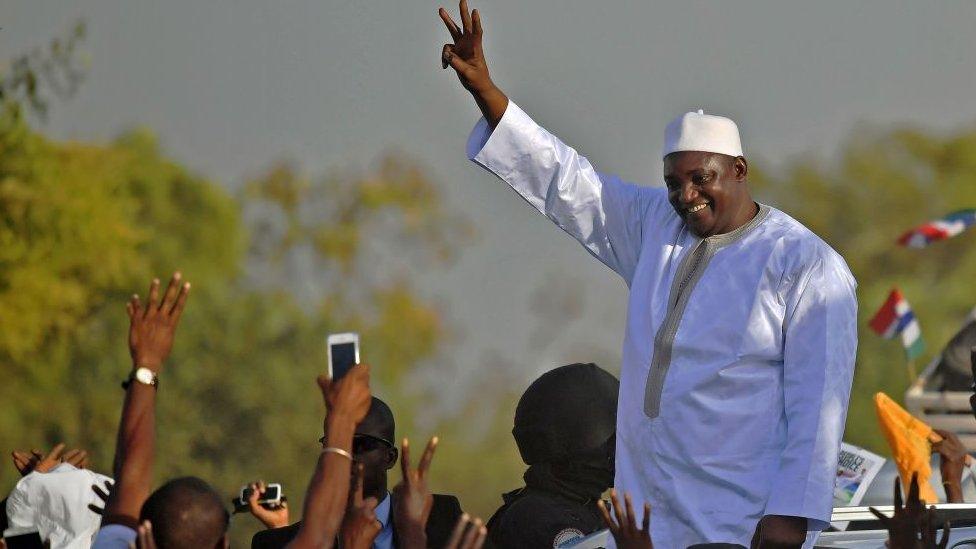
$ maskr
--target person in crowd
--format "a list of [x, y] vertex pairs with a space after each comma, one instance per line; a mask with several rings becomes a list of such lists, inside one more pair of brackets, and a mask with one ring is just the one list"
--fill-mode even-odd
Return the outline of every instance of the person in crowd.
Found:
[[442, 7], [439, 13], [453, 40], [440, 51], [443, 67], [450, 65], [483, 114], [466, 144], [468, 158], [506, 182], [528, 203], [578, 240], [586, 250], [622, 277], [630, 292], [622, 358], [615, 487], [657, 508], [652, 537], [663, 547], [678, 547], [715, 542], [749, 544], [757, 531], [761, 546], [811, 546], [830, 516], [836, 467], [852, 384], [857, 340], [856, 282], [842, 257], [802, 224], [781, 211], [752, 200], [738, 127], [732, 120], [698, 111], [682, 114], [665, 127], [662, 155], [666, 188], [642, 187], [596, 171], [590, 161], [535, 122], [492, 81], [484, 54], [481, 15], [460, 1], [460, 27]]
[[144, 305], [137, 294], [126, 304], [130, 323], [128, 342], [133, 365], [127, 382], [123, 384], [126, 391], [118, 433], [114, 467], [115, 483], [104, 508], [101, 528], [92, 547], [98, 549], [128, 548], [138, 537], [137, 526], [145, 521], [153, 524], [152, 534], [159, 547], [228, 547], [227, 531], [229, 516], [218, 493], [204, 481], [190, 476], [172, 480], [151, 493], [152, 473], [155, 457], [155, 416], [159, 379], [173, 345], [174, 337], [190, 291], [190, 283], [182, 281], [181, 273], [175, 272], [164, 292], [160, 296], [160, 281], [156, 279], [151, 282], [147, 301]]
[[288, 547], [296, 549], [330, 548], [334, 545], [347, 510], [353, 467], [354, 433], [357, 425], [365, 419], [372, 402], [369, 386], [369, 365], [360, 364], [353, 367], [340, 380], [331, 380], [327, 375], [320, 375], [317, 380], [325, 401], [327, 412], [324, 424], [325, 440], [305, 497], [302, 522], [290, 541], [285, 542]]
[[[89, 465], [87, 451], [80, 449], [73, 449], [65, 452], [65, 443], [59, 443], [46, 454], [37, 449], [25, 450], [13, 450], [11, 455], [14, 466], [22, 477], [26, 477], [33, 473], [46, 473], [62, 464], [67, 464], [79, 469], [87, 469]], [[40, 547], [42, 542], [39, 528], [20, 534], [8, 530], [10, 523], [8, 517], [8, 497], [0, 501], [0, 535], [9, 537], [10, 547]]]
[[595, 365], [578, 363], [560, 367], [545, 373], [532, 383], [521, 397], [516, 408], [512, 432], [522, 458], [528, 467], [523, 476], [525, 486], [503, 495], [503, 504], [488, 521], [489, 544], [495, 548], [552, 547], [569, 540], [589, 534], [602, 528], [603, 523], [597, 504], [602, 493], [612, 485], [614, 474], [614, 449], [617, 399], [620, 385], [614, 376]]
[[[50, 454], [38, 461], [35, 467], [19, 481], [9, 495], [4, 507], [8, 521], [2, 535], [9, 538], [22, 537], [24, 542], [36, 536], [36, 544], [43, 540], [53, 547], [72, 549], [89, 548], [99, 527], [100, 517], [90, 511], [88, 507], [97, 498], [90, 488], [93, 483], [105, 482], [109, 478], [84, 468], [80, 468], [68, 461], [58, 461], [53, 466]], [[10, 544], [14, 547], [24, 546], [16, 541]], [[52, 454], [56, 454], [63, 445], [59, 445]], [[86, 460], [76, 460], [80, 465]]]
[[[356, 464], [362, 465], [363, 502], [373, 499], [376, 503], [374, 512], [381, 527], [373, 546], [381, 549], [400, 547], [399, 540], [400, 529], [396, 528], [394, 523], [400, 509], [400, 500], [388, 491], [388, 472], [398, 462], [399, 452], [395, 445], [395, 421], [393, 413], [387, 404], [378, 398], [372, 397], [370, 406], [365, 418], [356, 426], [352, 446], [352, 456]], [[461, 512], [457, 497], [437, 494], [431, 496], [429, 519], [425, 521], [425, 535], [432, 547], [440, 547], [446, 543]], [[279, 548], [285, 546], [302, 527], [304, 520], [290, 526], [257, 532], [252, 539], [252, 548]], [[320, 441], [325, 447], [330, 432], [327, 424], [324, 436]], [[410, 446], [404, 445], [403, 451], [406, 458]], [[436, 437], [430, 450], [431, 457], [436, 443]]]

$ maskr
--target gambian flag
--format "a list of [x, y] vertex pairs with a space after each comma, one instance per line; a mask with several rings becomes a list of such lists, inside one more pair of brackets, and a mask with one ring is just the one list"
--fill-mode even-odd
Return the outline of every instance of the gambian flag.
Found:
[[935, 241], [948, 239], [961, 233], [976, 223], [976, 208], [958, 211], [936, 220], [928, 222], [905, 233], [898, 239], [898, 243], [904, 246], [914, 248], [923, 248]]
[[922, 339], [918, 322], [909, 304], [896, 287], [891, 292], [886, 301], [869, 323], [872, 330], [882, 337], [888, 339], [892, 338], [896, 335], [900, 335], [904, 347], [909, 360], [916, 358], [924, 352], [924, 343]]

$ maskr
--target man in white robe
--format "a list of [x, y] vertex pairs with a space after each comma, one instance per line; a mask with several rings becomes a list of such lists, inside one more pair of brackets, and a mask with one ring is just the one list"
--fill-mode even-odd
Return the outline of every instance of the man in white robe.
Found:
[[652, 504], [652, 539], [658, 548], [683, 548], [696, 543], [734, 543], [764, 547], [808, 547], [829, 520], [837, 459], [845, 422], [856, 351], [856, 283], [843, 259], [817, 236], [783, 212], [751, 200], [737, 127], [731, 120], [697, 112], [680, 116], [665, 129], [664, 176], [667, 188], [641, 187], [596, 171], [585, 158], [541, 127], [505, 96], [490, 79], [481, 46], [482, 28], [477, 10], [469, 14], [465, 0], [461, 1], [461, 29], [442, 8], [440, 14], [455, 41], [442, 50], [442, 63], [452, 66], [485, 115], [468, 137], [467, 156], [496, 175], [624, 279], [630, 289], [617, 418], [616, 487]]

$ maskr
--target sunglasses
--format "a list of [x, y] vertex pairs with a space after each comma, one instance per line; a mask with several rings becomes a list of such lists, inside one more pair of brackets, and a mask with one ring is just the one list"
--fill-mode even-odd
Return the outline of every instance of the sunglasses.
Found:
[[[395, 447], [393, 443], [385, 439], [366, 434], [355, 434], [353, 437], [352, 446], [353, 454], [356, 455], [365, 453], [379, 449], [390, 449]], [[326, 437], [324, 436], [319, 439], [319, 443], [323, 446], [326, 442]]]

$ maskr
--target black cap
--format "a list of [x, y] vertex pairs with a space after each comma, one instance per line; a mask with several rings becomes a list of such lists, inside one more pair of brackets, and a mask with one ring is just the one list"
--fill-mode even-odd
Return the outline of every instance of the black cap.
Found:
[[529, 386], [517, 405], [512, 432], [524, 462], [529, 465], [573, 458], [601, 448], [615, 434], [617, 398], [620, 384], [613, 375], [592, 363], [586, 364], [577, 363], [560, 367], [545, 373]]
[[371, 402], [370, 408], [366, 416], [356, 427], [355, 434], [362, 435], [366, 435], [382, 439], [387, 441], [394, 445], [396, 444], [395, 435], [395, 422], [393, 414], [391, 410], [387, 404], [374, 396]]

